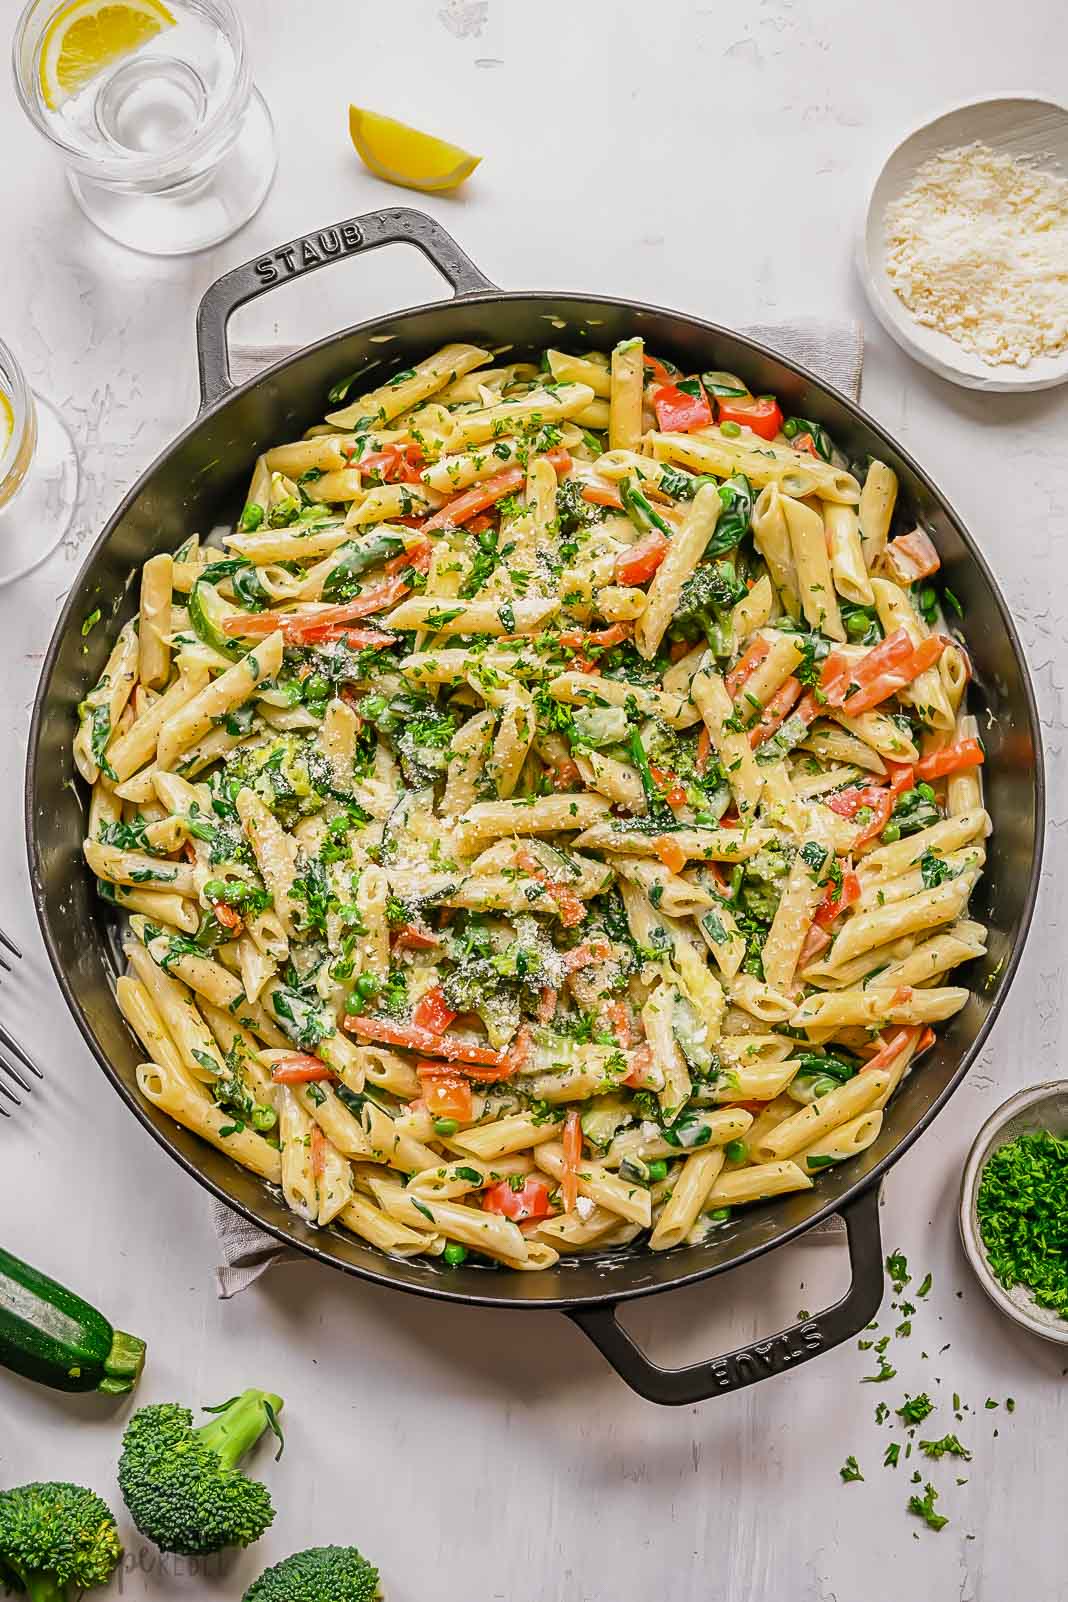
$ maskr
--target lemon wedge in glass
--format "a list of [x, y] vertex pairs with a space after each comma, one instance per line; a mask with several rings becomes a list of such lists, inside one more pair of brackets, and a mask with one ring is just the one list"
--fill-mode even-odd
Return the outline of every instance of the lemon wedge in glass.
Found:
[[426, 192], [442, 192], [457, 189], [471, 174], [482, 159], [457, 146], [420, 131], [392, 118], [352, 105], [349, 112], [349, 125], [352, 142], [361, 159], [371, 172], [388, 182]]
[[14, 429], [14, 416], [12, 407], [8, 397], [0, 391], [0, 455], [1, 457], [9, 442]]
[[39, 74], [41, 93], [46, 105], [53, 111], [119, 58], [128, 55], [176, 21], [161, 0], [72, 0], [59, 9], [49, 24], [41, 44]]

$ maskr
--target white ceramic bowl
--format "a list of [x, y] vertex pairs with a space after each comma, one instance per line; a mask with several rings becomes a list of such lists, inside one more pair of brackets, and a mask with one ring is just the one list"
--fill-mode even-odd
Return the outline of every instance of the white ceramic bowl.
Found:
[[1063, 1139], [1068, 1133], [1068, 1081], [1056, 1081], [1032, 1086], [1005, 1101], [982, 1126], [970, 1151], [963, 1174], [959, 1210], [959, 1226], [964, 1251], [984, 1291], [1001, 1311], [1018, 1325], [1049, 1341], [1068, 1346], [1068, 1322], [1052, 1310], [1038, 1305], [1028, 1290], [1018, 1285], [1007, 1291], [991, 1272], [979, 1231], [976, 1202], [982, 1172], [988, 1158], [1000, 1147], [1020, 1135], [1044, 1130]]
[[957, 106], [913, 131], [888, 157], [872, 186], [857, 249], [857, 266], [873, 310], [885, 329], [908, 354], [944, 378], [960, 385], [993, 393], [1035, 391], [1068, 381], [1068, 352], [1055, 358], [1036, 358], [1025, 369], [1008, 364], [991, 366], [941, 333], [918, 322], [893, 289], [886, 272], [884, 219], [887, 206], [901, 195], [922, 163], [942, 151], [979, 141], [1015, 158], [1034, 158], [1039, 168], [1068, 178], [1068, 107], [1023, 91]]

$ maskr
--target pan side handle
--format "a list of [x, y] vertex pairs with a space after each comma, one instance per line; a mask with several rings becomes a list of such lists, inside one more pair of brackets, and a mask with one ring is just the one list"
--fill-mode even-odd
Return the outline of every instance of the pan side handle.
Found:
[[232, 388], [227, 340], [227, 324], [237, 307], [307, 273], [390, 243], [407, 243], [420, 250], [460, 296], [496, 288], [441, 225], [430, 216], [412, 208], [394, 207], [357, 216], [295, 239], [224, 274], [207, 289], [198, 307], [196, 327], [202, 411], [219, 400]]
[[643, 1398], [661, 1405], [688, 1405], [737, 1390], [806, 1361], [858, 1334], [874, 1318], [882, 1299], [884, 1282], [879, 1217], [879, 1187], [875, 1184], [842, 1210], [846, 1222], [852, 1281], [845, 1296], [828, 1309], [760, 1341], [707, 1361], [680, 1368], [665, 1368], [654, 1364], [617, 1321], [617, 1303], [575, 1310], [569, 1314], [625, 1382]]

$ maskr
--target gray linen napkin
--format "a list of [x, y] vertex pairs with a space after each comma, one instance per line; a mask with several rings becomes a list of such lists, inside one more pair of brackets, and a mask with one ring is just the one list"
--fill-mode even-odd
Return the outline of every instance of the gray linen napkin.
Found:
[[[756, 324], [742, 330], [750, 336], [813, 370], [855, 400], [860, 396], [863, 355], [863, 330], [859, 323], [811, 318], [788, 324]], [[280, 1247], [276, 1239], [245, 1220], [222, 1203], [211, 1202], [221, 1261], [216, 1270], [217, 1294], [226, 1300], [244, 1289], [276, 1263], [300, 1257], [293, 1249]], [[236, 345], [231, 352], [231, 367], [234, 380], [239, 385], [290, 353], [294, 347], [279, 345]], [[813, 1232], [844, 1238], [844, 1224], [836, 1215]]]

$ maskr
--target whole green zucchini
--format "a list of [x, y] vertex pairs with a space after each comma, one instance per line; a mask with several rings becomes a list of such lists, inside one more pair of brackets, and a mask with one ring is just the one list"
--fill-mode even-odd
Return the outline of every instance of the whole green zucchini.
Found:
[[141, 1374], [145, 1355], [145, 1342], [115, 1329], [95, 1308], [44, 1274], [0, 1248], [0, 1364], [38, 1383], [67, 1392], [99, 1391], [118, 1395], [132, 1390]]

